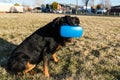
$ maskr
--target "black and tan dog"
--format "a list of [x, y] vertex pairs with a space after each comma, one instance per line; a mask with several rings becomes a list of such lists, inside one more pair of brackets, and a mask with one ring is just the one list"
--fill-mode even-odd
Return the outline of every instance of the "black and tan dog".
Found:
[[51, 22], [36, 31], [22, 42], [21, 44], [16, 47], [10, 56], [8, 60], [7, 66], [9, 71], [15, 73], [20, 73], [18, 72], [26, 73], [33, 69], [34, 67], [42, 61], [43, 61], [43, 70], [45, 71], [43, 71], [46, 77], [49, 77], [48, 67], [48, 63], [50, 56], [51, 55], [54, 61], [57, 62], [58, 62], [58, 59], [56, 57], [55, 51], [59, 49], [60, 46], [65, 46], [66, 42], [68, 42], [72, 39], [70, 38], [65, 38], [60, 35], [60, 29], [61, 25], [66, 24], [74, 26], [75, 25], [79, 25], [80, 22], [78, 18], [77, 17], [65, 16], [63, 17], [58, 17]]

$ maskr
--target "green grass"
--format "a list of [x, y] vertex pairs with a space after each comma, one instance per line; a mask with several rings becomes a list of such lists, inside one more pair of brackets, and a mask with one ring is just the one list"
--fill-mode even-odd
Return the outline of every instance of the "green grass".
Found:
[[[84, 30], [84, 34], [82, 38], [74, 39], [74, 43], [70, 43], [58, 51], [56, 52], [58, 56], [59, 62], [60, 63], [56, 64], [51, 60], [49, 66], [49, 70], [50, 76], [49, 80], [120, 80], [120, 17], [113, 17], [85, 16], [81, 16], [77, 15], [79, 18], [81, 22], [81, 26], [82, 26]], [[45, 80], [49, 78], [45, 78], [42, 71], [43, 71], [42, 66], [42, 62], [33, 70], [31, 70], [37, 74], [31, 75], [33, 74], [19, 75], [14, 75], [9, 73], [5, 70], [6, 66], [6, 63], [9, 55], [15, 47], [21, 43], [25, 38], [31, 34], [36, 30], [41, 27], [53, 20], [54, 18], [64, 16], [64, 15], [53, 14], [33, 13], [13, 14], [6, 14], [2, 13], [4, 14], [0, 14], [0, 80]]]

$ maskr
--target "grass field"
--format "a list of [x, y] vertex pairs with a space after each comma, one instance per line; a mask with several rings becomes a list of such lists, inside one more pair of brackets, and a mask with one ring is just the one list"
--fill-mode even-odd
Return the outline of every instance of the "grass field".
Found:
[[[52, 61], [50, 61], [49, 68], [50, 75], [51, 77], [49, 79], [44, 77], [43, 73], [41, 72], [43, 71], [42, 66], [42, 62], [32, 71], [36, 73], [37, 74], [31, 75], [33, 74], [28, 74], [21, 76], [13, 75], [9, 73], [5, 70], [6, 66], [6, 63], [9, 55], [15, 47], [21, 43], [24, 39], [36, 30], [41, 27], [53, 20], [55, 18], [59, 16], [65, 16], [63, 15], [53, 14], [33, 13], [13, 14], [6, 14], [2, 13], [4, 14], [0, 14], [0, 80], [47, 80], [45, 79], [52, 80], [120, 80], [120, 17], [110, 17], [90, 16], [78, 16], [81, 22], [81, 26], [82, 26], [84, 30], [84, 34], [82, 38], [77, 39], [76, 38], [74, 43], [69, 44], [58, 51], [57, 52], [59, 62], [60, 63], [56, 64]], [[76, 15], [71, 15], [74, 16]]]

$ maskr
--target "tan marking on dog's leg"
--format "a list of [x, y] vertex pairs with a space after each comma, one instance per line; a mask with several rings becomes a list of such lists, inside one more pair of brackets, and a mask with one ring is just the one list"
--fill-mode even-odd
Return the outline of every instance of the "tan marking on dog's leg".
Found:
[[49, 77], [48, 68], [47, 66], [44, 66], [44, 71], [45, 77]]
[[58, 62], [57, 55], [55, 53], [52, 55], [52, 59], [53, 58], [55, 62]]
[[23, 71], [24, 74], [32, 70], [36, 65], [34, 64], [30, 64], [32, 63], [27, 62], [26, 66], [26, 70]]
[[63, 46], [59, 45], [58, 45], [56, 49], [57, 50]]
[[[52, 55], [52, 59], [53, 58], [55, 62], [58, 62], [57, 56], [54, 52]], [[61, 45], [58, 45], [56, 49], [57, 51], [60, 47], [61, 49]]]
[[49, 60], [45, 59], [43, 61], [43, 70], [45, 77], [49, 77], [48, 66], [48, 61]]

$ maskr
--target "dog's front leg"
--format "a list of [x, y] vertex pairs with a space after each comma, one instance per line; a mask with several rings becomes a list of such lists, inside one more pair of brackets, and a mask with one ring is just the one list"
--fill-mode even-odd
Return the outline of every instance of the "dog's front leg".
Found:
[[48, 59], [50, 59], [46, 56], [44, 56], [43, 63], [43, 70], [45, 77], [49, 77], [48, 66]]
[[58, 61], [56, 53], [52, 54], [52, 57], [56, 64], [57, 62], [58, 64]]
[[[58, 61], [56, 53], [54, 53], [53, 52], [52, 57], [56, 64], [57, 62], [58, 64]], [[61, 45], [58, 45], [56, 49], [57, 50], [61, 48]]]

